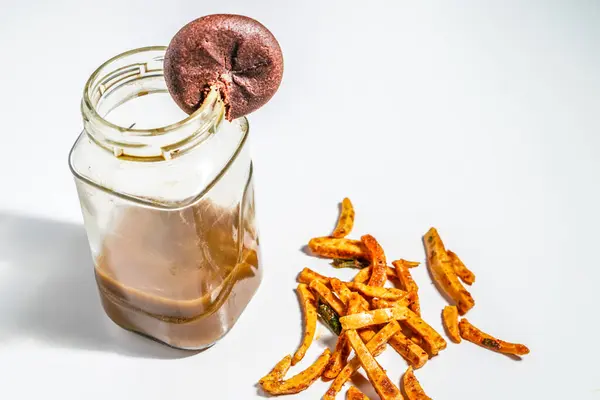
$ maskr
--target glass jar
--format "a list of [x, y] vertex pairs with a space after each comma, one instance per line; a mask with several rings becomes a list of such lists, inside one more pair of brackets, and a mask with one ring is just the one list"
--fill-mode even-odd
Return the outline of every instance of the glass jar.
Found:
[[93, 73], [86, 85], [82, 102], [84, 128], [69, 154], [70, 167], [75, 179], [87, 234], [95, 265], [95, 274], [103, 307], [110, 318], [121, 327], [150, 337], [174, 347], [185, 349], [201, 349], [212, 345], [231, 329], [259, 286], [261, 277], [252, 180], [252, 165], [247, 144], [248, 122], [244, 117], [230, 122], [224, 119], [224, 105], [217, 91], [213, 89], [199, 110], [189, 116], [180, 110], [168, 94], [163, 75], [164, 47], [147, 47], [126, 52], [106, 62]]

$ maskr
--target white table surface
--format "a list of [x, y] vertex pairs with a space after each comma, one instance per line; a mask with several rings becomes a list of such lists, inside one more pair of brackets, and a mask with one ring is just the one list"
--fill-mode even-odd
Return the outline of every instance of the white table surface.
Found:
[[[4, 0], [0, 14], [2, 149], [0, 169], [0, 399], [262, 399], [255, 382], [285, 354], [293, 352], [301, 339], [301, 315], [294, 291], [296, 275], [304, 265], [331, 274], [327, 261], [308, 257], [299, 250], [311, 236], [329, 234], [337, 214], [337, 203], [346, 195], [354, 201], [357, 213], [354, 237], [370, 232], [380, 240], [390, 258], [425, 259], [420, 237], [432, 224], [478, 276], [472, 292], [478, 304], [467, 316], [475, 324], [501, 338], [527, 343], [532, 353], [518, 362], [468, 343], [452, 344], [416, 374], [433, 399], [600, 399], [599, 345], [600, 266], [597, 251], [600, 241], [600, 3], [593, 1], [412, 2], [408, 1], [301, 1], [153, 2]], [[103, 313], [98, 298], [74, 185], [67, 166], [67, 152], [81, 129], [79, 102], [84, 81], [102, 61], [125, 50], [146, 45], [166, 44], [179, 27], [195, 17], [216, 12], [243, 13], [263, 21], [279, 39], [287, 60], [283, 85], [271, 103], [250, 117], [265, 278], [259, 291], [231, 333], [213, 348], [199, 354], [176, 351], [119, 329]], [[445, 304], [422, 267], [413, 272], [421, 288], [423, 316], [441, 330], [440, 311]], [[396, 383], [407, 364], [390, 350], [379, 359]], [[294, 372], [308, 365], [331, 340], [323, 327], [321, 338]], [[294, 399], [317, 399], [329, 385], [319, 381]]]

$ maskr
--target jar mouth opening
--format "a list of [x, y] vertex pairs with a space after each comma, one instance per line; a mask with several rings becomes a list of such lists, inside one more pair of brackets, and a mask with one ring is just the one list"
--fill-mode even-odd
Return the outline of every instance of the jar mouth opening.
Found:
[[[150, 52], [158, 52], [162, 53], [166, 51], [167, 46], [148, 46], [127, 51], [113, 57], [101, 64], [91, 75], [85, 85], [84, 90], [82, 103], [88, 118], [92, 118], [109, 129], [124, 132], [131, 136], [154, 136], [167, 134], [202, 117], [206, 113], [203, 113], [202, 107], [181, 120], [166, 125], [153, 128], [138, 128], [122, 126], [112, 122], [100, 114], [97, 110], [98, 99], [94, 100], [94, 94], [98, 91], [103, 92], [102, 84], [99, 81], [103, 72], [113, 73], [109, 69], [114, 63], [127, 57]], [[156, 56], [153, 61], [161, 64], [161, 72], [163, 58], [160, 56]], [[147, 72], [152, 70], [147, 68]]]
[[[81, 106], [85, 131], [92, 140], [117, 157], [129, 157], [138, 160], [168, 160], [175, 156], [180, 155], [200, 144], [215, 133], [225, 118], [225, 106], [218, 88], [212, 88], [199, 108], [192, 114], [180, 119], [183, 113], [169, 95], [164, 76], [163, 63], [166, 46], [152, 46], [131, 50], [120, 54], [106, 61], [92, 73], [85, 86]], [[243, 130], [247, 131], [248, 123], [246, 117], [230, 122], [238, 125]], [[151, 100], [162, 99], [161, 105], [148, 108], [144, 99]], [[108, 117], [114, 117], [113, 113], [125, 118], [116, 122]], [[130, 107], [135, 108], [134, 116], [129, 115]], [[166, 117], [175, 122], [163, 124]]]

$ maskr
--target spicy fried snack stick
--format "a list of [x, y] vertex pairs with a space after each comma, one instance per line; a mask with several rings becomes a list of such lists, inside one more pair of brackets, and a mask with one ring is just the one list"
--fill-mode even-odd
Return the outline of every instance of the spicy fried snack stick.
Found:
[[349, 198], [344, 198], [341, 204], [341, 211], [336, 228], [331, 235], [335, 238], [342, 238], [348, 235], [351, 231], [353, 227], [355, 214], [353, 206]]
[[459, 323], [459, 327], [461, 336], [464, 339], [488, 349], [505, 354], [510, 354], [520, 356], [528, 354], [530, 351], [527, 346], [503, 341], [483, 332], [473, 325], [464, 317]]
[[473, 307], [475, 303], [470, 293], [464, 287], [459, 280], [455, 272], [450, 259], [447, 254], [443, 243], [436, 229], [432, 228], [424, 235], [424, 240], [429, 268], [435, 281], [442, 290], [452, 299], [456, 302], [460, 314], [464, 315], [467, 311]]

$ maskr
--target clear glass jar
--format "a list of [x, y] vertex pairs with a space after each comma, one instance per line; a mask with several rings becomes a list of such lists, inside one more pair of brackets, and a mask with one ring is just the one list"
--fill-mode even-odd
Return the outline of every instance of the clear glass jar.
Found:
[[217, 91], [212, 91], [200, 109], [189, 117], [179, 110], [168, 94], [163, 76], [164, 47], [149, 47], [126, 52], [106, 62], [93, 73], [86, 85], [82, 102], [84, 129], [70, 152], [69, 161], [76, 183], [91, 251], [95, 262], [95, 274], [103, 306], [109, 317], [120, 326], [181, 349], [201, 349], [212, 345], [231, 329], [259, 286], [261, 277], [252, 180], [252, 165], [247, 145], [248, 123], [245, 117], [228, 123], [224, 118], [224, 106]]

